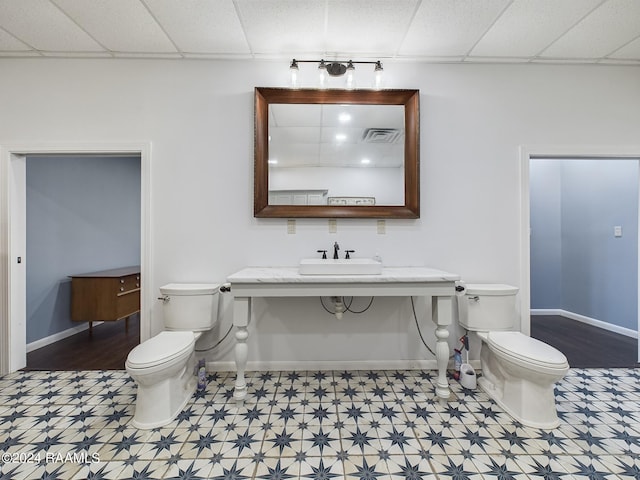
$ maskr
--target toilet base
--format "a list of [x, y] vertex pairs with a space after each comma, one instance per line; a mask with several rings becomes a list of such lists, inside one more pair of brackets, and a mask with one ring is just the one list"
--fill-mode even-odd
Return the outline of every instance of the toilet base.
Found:
[[192, 397], [196, 389], [196, 378], [187, 366], [179, 374], [152, 384], [137, 382], [137, 393], [134, 417], [131, 422], [134, 427], [147, 430], [164, 426], [172, 422], [185, 407]]
[[516, 420], [526, 426], [548, 430], [556, 428], [561, 424], [556, 411], [553, 383], [548, 387], [542, 387], [520, 379], [504, 383], [502, 391], [484, 377], [480, 377], [477, 382], [479, 387], [500, 407], [509, 415]]

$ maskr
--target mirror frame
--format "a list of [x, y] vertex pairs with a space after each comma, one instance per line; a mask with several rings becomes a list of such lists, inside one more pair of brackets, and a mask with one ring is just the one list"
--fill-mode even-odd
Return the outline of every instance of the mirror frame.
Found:
[[[342, 90], [296, 89], [255, 87], [254, 190], [254, 217], [263, 218], [420, 218], [419, 127], [419, 90], [398, 89], [386, 90]], [[379, 205], [371, 206], [290, 205], [269, 205], [269, 167], [268, 163], [269, 153], [268, 139], [269, 135], [269, 104], [334, 104], [403, 105], [405, 117], [404, 170], [404, 205], [392, 206]]]

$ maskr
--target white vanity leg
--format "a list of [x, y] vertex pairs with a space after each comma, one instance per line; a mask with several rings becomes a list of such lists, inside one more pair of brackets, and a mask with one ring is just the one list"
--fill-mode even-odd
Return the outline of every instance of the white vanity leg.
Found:
[[450, 391], [446, 371], [449, 359], [449, 349], [448, 340], [449, 334], [448, 327], [451, 323], [452, 319], [452, 297], [445, 296], [443, 297], [433, 297], [432, 302], [432, 318], [436, 326], [435, 334], [436, 336], [436, 352], [435, 350], [438, 372], [438, 376], [436, 384], [436, 395], [443, 401], [449, 400]]
[[245, 379], [245, 372], [248, 356], [248, 351], [247, 340], [249, 335], [247, 328], [249, 322], [251, 311], [251, 297], [235, 297], [233, 308], [233, 323], [236, 328], [235, 337], [236, 341], [235, 350], [236, 376], [234, 394], [234, 398], [238, 404], [242, 404], [247, 394], [247, 387]]

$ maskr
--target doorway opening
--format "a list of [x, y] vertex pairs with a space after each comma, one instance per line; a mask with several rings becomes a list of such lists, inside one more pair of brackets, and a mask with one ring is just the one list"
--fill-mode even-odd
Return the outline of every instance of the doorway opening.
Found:
[[[140, 155], [38, 155], [26, 155], [26, 314], [27, 370], [123, 369], [127, 354], [139, 341], [139, 315], [140, 215]], [[139, 281], [127, 285], [127, 292], [112, 291], [123, 266], [135, 273]]]
[[[66, 144], [0, 145], [0, 189], [3, 193], [0, 197], [0, 244], [3, 254], [0, 260], [0, 273], [6, 280], [0, 288], [0, 342], [2, 346], [0, 357], [0, 373], [9, 373], [26, 367], [27, 351], [27, 335], [27, 266], [30, 260], [27, 254], [26, 188], [27, 158], [32, 162], [50, 160], [48, 167], [63, 157], [76, 161], [98, 157], [116, 162], [123, 158], [137, 159], [139, 174], [137, 178], [139, 188], [137, 210], [139, 221], [138, 244], [134, 249], [138, 251], [140, 270], [140, 309], [138, 325], [139, 336], [138, 341], [149, 339], [151, 322], [150, 313], [149, 283], [143, 280], [151, 278], [150, 223], [150, 145], [145, 143], [127, 144]], [[62, 281], [50, 294], [53, 298], [40, 303], [47, 304], [55, 310], [56, 306], [65, 295]], [[41, 205], [48, 205], [50, 212], [40, 212], [47, 214], [55, 210], [66, 210], [55, 202], [42, 201]], [[105, 260], [102, 252], [89, 252], [88, 256]], [[31, 317], [40, 306], [36, 297], [35, 304], [30, 306]], [[68, 275], [80, 273], [70, 267]], [[46, 242], [53, 238], [29, 239]], [[100, 230], [94, 225], [89, 225], [88, 229]], [[89, 213], [84, 220], [91, 224]], [[51, 250], [56, 249], [52, 243]]]
[[640, 356], [638, 345], [639, 318], [638, 309], [638, 264], [639, 172], [640, 148], [584, 148], [522, 148], [522, 251], [523, 293], [523, 323], [529, 326], [529, 333], [565, 352], [572, 366], [586, 368], [635, 367]]

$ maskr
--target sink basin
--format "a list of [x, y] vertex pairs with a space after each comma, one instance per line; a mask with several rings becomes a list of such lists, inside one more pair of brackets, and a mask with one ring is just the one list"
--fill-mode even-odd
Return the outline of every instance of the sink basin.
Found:
[[350, 259], [323, 259], [314, 258], [310, 259], [301, 259], [298, 272], [302, 275], [369, 275], [382, 273], [382, 263], [373, 259], [362, 258]]

